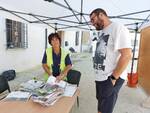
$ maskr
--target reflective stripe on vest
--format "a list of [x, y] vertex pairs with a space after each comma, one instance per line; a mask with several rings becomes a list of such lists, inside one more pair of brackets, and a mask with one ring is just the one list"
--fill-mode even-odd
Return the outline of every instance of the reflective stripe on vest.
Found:
[[[52, 52], [53, 54], [52, 49], [53, 48], [47, 48], [46, 50], [47, 60], [47, 64], [50, 69], [51, 73], [52, 72], [53, 58]], [[61, 53], [60, 66], [60, 70], [63, 71], [65, 67], [65, 59], [68, 53], [69, 52], [66, 52], [62, 47], [61, 49]], [[48, 79], [48, 75], [46, 72], [44, 77], [45, 81]]]

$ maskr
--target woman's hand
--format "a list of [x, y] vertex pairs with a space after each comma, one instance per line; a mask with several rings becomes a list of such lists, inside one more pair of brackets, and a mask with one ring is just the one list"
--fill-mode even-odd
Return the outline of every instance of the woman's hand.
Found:
[[64, 76], [64, 74], [60, 74], [60, 75], [56, 77], [56, 82], [60, 82], [60, 80], [63, 80]]

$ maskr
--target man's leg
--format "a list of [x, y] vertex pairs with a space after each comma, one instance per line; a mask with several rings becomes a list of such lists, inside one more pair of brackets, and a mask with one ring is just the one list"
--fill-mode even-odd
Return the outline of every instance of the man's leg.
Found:
[[112, 113], [115, 105], [116, 104], [117, 96], [118, 98], [118, 93], [124, 81], [123, 79], [118, 79], [116, 82], [115, 86], [113, 86], [110, 78], [109, 77], [106, 81], [100, 82], [96, 82], [96, 95], [98, 102], [98, 113]]
[[118, 95], [114, 92], [113, 91], [112, 95], [111, 95], [108, 97], [102, 99], [102, 107], [101, 112], [104, 113], [112, 113], [113, 111], [113, 109], [115, 105]]
[[96, 82], [96, 97], [98, 101], [98, 103], [97, 107], [98, 113], [102, 113], [99, 111], [101, 111], [101, 107], [100, 104], [101, 106], [101, 101], [99, 101], [101, 97], [100, 90], [98, 89], [101, 89], [101, 85], [100, 82], [96, 81], [95, 84]]
[[96, 97], [98, 101], [98, 113], [110, 113], [106, 111], [108, 110], [106, 109], [109, 109], [109, 104], [106, 103], [110, 103], [109, 102], [107, 98], [111, 96], [113, 92], [113, 86], [110, 80], [111, 79], [108, 79], [104, 81], [96, 81]]
[[111, 94], [112, 95], [109, 95], [105, 97], [106, 93], [104, 96], [102, 100], [101, 101], [102, 107], [101, 112], [104, 113], [112, 113], [115, 105], [118, 97], [118, 93], [124, 82], [124, 80], [120, 78], [120, 79], [117, 80], [115, 86], [113, 86], [113, 90]]

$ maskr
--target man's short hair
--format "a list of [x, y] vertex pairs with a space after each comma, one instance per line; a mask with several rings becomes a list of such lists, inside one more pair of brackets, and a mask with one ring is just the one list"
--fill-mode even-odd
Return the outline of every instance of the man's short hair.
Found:
[[106, 11], [101, 8], [98, 8], [94, 10], [90, 13], [90, 17], [92, 14], [100, 15], [98, 14], [101, 13], [105, 15], [106, 17], [107, 15]]
[[53, 38], [57, 38], [59, 41], [61, 45], [61, 39], [58, 33], [51, 33], [48, 37], [49, 44], [51, 44], [51, 42]]

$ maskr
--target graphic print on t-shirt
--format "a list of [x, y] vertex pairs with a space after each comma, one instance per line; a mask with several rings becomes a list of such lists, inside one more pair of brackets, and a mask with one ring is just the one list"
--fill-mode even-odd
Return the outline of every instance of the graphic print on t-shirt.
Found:
[[98, 38], [96, 46], [95, 56], [94, 59], [94, 68], [97, 70], [101, 70], [105, 71], [105, 68], [104, 61], [106, 58], [106, 53], [107, 51], [106, 50], [108, 42], [109, 37], [108, 33], [106, 36], [103, 32]]

